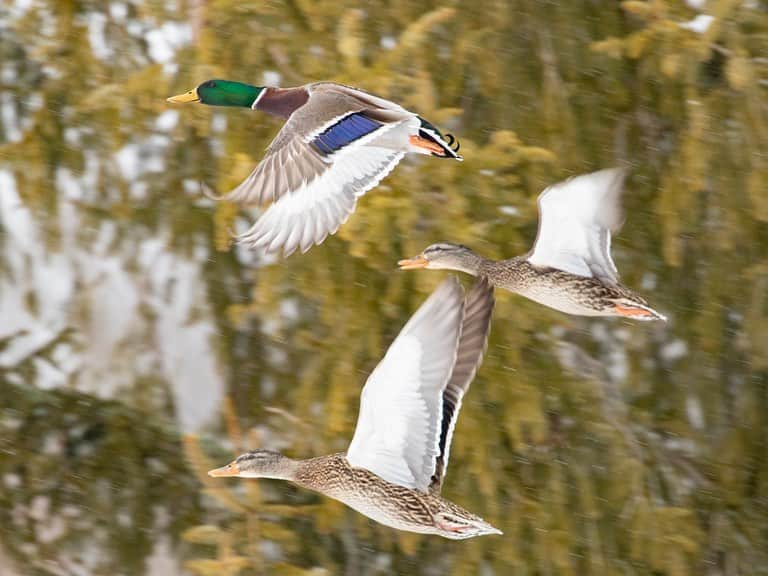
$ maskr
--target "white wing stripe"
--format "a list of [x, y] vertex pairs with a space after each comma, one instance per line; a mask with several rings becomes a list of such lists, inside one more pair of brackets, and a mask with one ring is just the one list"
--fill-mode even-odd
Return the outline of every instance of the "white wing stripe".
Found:
[[383, 124], [378, 128], [372, 132], [360, 138], [341, 148], [332, 154], [323, 158], [323, 160], [329, 163], [335, 163], [342, 157], [348, 154], [353, 153], [361, 147], [366, 146], [374, 140], [379, 138], [392, 129], [392, 128], [400, 126], [400, 123], [395, 123], [391, 124]]
[[539, 231], [532, 251], [527, 259], [534, 265], [550, 267], [587, 277], [596, 277], [610, 283], [618, 283], [618, 273], [610, 254], [611, 232], [619, 228], [622, 222], [620, 199], [625, 173], [624, 169], [609, 169], [575, 177], [547, 188], [539, 197]]
[[426, 492], [434, 472], [439, 446], [442, 412], [442, 396], [456, 358], [456, 353], [463, 312], [463, 291], [455, 278], [449, 278], [435, 291], [406, 324], [368, 380], [361, 396], [361, 404], [356, 431], [346, 456], [352, 466], [368, 469], [386, 480]]
[[352, 110], [339, 115], [331, 119], [316, 129], [308, 133], [303, 139], [304, 143], [309, 143], [313, 141], [317, 136], [341, 120], [351, 115], [360, 113], [360, 110]]

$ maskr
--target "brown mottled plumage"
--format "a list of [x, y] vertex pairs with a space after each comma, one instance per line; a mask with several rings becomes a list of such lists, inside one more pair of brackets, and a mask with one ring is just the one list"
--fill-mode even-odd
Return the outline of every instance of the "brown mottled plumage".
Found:
[[[534, 266], [523, 257], [518, 257], [500, 261], [484, 259], [480, 268], [480, 274], [488, 278], [492, 285], [514, 292], [543, 303], [560, 298], [569, 303], [569, 312], [584, 315], [611, 315], [618, 303], [625, 302], [627, 308], [638, 305], [648, 308], [647, 301], [631, 290], [619, 284], [611, 285], [593, 277], [580, 276], [554, 268]], [[661, 320], [662, 315], [654, 312]], [[581, 308], [580, 312], [570, 311]]]
[[491, 285], [517, 293], [537, 302], [566, 313], [587, 316], [621, 316], [639, 320], [667, 320], [664, 316], [652, 309], [642, 297], [619, 283], [618, 273], [610, 255], [611, 232], [618, 229], [622, 221], [619, 202], [625, 171], [621, 169], [611, 169], [577, 177], [550, 187], [539, 196], [539, 232], [533, 249], [525, 255], [499, 261], [484, 258], [465, 246], [449, 243], [433, 244], [416, 257], [398, 262], [402, 269], [428, 268], [457, 270], [488, 279]]
[[485, 280], [479, 280], [465, 299], [458, 280], [451, 278], [444, 282], [410, 319], [370, 377], [363, 390], [357, 428], [347, 453], [296, 461], [271, 450], [255, 450], [241, 455], [229, 465], [209, 472], [212, 477], [229, 476], [283, 479], [338, 500], [375, 521], [397, 529], [460, 539], [501, 532], [477, 516], [439, 496], [448, 461], [453, 431], [462, 400], [482, 359], [488, 335], [493, 304], [492, 289]]
[[[393, 528], [419, 533], [437, 534], [452, 538], [465, 538], [481, 534], [468, 531], [471, 526], [484, 528], [490, 533], [501, 533], [477, 516], [440, 496], [438, 491], [422, 492], [383, 480], [375, 474], [363, 468], [355, 468], [350, 465], [342, 452], [334, 455], [300, 461], [293, 482], [300, 486], [323, 494], [338, 500], [366, 516]], [[444, 529], [436, 526], [436, 520], [440, 522], [467, 526], [467, 531], [459, 531], [455, 528], [447, 535]]]

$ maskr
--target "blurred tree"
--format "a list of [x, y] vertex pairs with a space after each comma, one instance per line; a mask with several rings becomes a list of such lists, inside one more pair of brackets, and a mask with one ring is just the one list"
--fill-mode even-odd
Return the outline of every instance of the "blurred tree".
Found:
[[[232, 421], [260, 430], [259, 442], [303, 456], [344, 449], [354, 429], [361, 385], [401, 326], [442, 275], [398, 273], [393, 263], [437, 240], [460, 241], [496, 258], [525, 252], [536, 234], [536, 195], [543, 187], [569, 175], [627, 161], [634, 167], [626, 195], [627, 225], [614, 242], [615, 258], [627, 284], [641, 288], [672, 321], [663, 327], [566, 317], [510, 295], [499, 294], [490, 348], [458, 425], [446, 495], [503, 528], [506, 536], [456, 543], [398, 533], [371, 523], [335, 502], [275, 483], [204, 483], [206, 518], [185, 523], [187, 568], [196, 574], [223, 573], [472, 574], [752, 574], [768, 572], [766, 469], [768, 369], [768, 195], [766, 191], [766, 60], [768, 19], [765, 2], [710, 0], [700, 14], [694, 2], [648, 1], [537, 2], [486, 0], [468, 2], [236, 1], [96, 3], [37, 1], [25, 7], [0, 7], [0, 166], [11, 173], [23, 204], [32, 208], [50, 254], [62, 250], [62, 206], [76, 206], [78, 246], [90, 248], [107, 222], [118, 228], [107, 250], [130, 270], [138, 267], [141, 242], [151, 236], [201, 269], [206, 302], [198, 311], [216, 324], [213, 340], [237, 415], [229, 415], [229, 435], [211, 431], [211, 441], [186, 443], [186, 453], [200, 481], [207, 463], [201, 449], [225, 461], [239, 448]], [[461, 136], [465, 163], [409, 160], [369, 194], [339, 233], [308, 253], [277, 263], [230, 248], [228, 229], [246, 224], [230, 204], [213, 205], [199, 195], [198, 181], [224, 192], [251, 171], [280, 124], [249, 111], [167, 106], [163, 99], [210, 76], [287, 85], [326, 79], [357, 85], [418, 111]], [[137, 541], [127, 554], [104, 551], [112, 573], [140, 571], [149, 547]], [[84, 293], [67, 318], [78, 344], [89, 309]], [[22, 362], [1, 375], [30, 388], [38, 368]], [[169, 451], [162, 460], [171, 482], [194, 480]], [[14, 396], [0, 415], [13, 420], [31, 408]], [[19, 559], [35, 557], [18, 537], [5, 546]], [[136, 518], [145, 513], [146, 494], [131, 493]], [[98, 415], [75, 405], [63, 409], [87, 421]], [[116, 456], [134, 450], [128, 439], [113, 444]], [[168, 417], [162, 401], [147, 426]], [[13, 498], [31, 499], [33, 487], [12, 490]], [[11, 247], [1, 242], [0, 261], [12, 261]], [[105, 430], [121, 419], [108, 411]]]

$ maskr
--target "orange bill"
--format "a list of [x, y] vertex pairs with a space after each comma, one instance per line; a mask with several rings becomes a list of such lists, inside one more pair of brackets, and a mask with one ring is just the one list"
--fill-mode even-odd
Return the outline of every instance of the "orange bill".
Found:
[[420, 256], [410, 259], [406, 259], [398, 261], [398, 265], [400, 269], [405, 270], [425, 268], [428, 264], [428, 260]]
[[225, 466], [211, 470], [208, 473], [209, 476], [214, 477], [231, 477], [238, 476], [240, 472], [239, 468], [235, 461]]

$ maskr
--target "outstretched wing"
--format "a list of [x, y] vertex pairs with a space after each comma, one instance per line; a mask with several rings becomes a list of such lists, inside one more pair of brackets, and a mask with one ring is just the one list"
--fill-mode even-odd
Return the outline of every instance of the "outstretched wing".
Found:
[[298, 249], [305, 251], [337, 231], [354, 209], [358, 198], [381, 181], [396, 165], [405, 154], [395, 148], [376, 145], [401, 129], [415, 129], [419, 122], [418, 117], [398, 107], [385, 109], [376, 107], [377, 103], [356, 96], [356, 91], [324, 85], [310, 92], [308, 101], [292, 114], [267, 150], [261, 162], [242, 183], [222, 198], [237, 203], [273, 203], [256, 223], [238, 238], [240, 243], [272, 252], [282, 250], [287, 255]]
[[613, 168], [575, 177], [547, 188], [539, 197], [539, 230], [534, 246], [528, 257], [528, 261], [535, 265], [555, 268], [585, 277], [596, 277], [605, 282], [618, 283], [618, 273], [610, 254], [611, 233], [619, 229], [623, 220], [620, 202], [626, 170], [621, 168]]
[[427, 491], [440, 453], [441, 422], [443, 415], [443, 394], [455, 362], [464, 311], [463, 291], [457, 279], [452, 276], [441, 284], [406, 324], [368, 380], [362, 392], [360, 410], [356, 430], [347, 452], [347, 458], [351, 466], [368, 469], [387, 481], [422, 491]]
[[261, 203], [278, 200], [287, 194], [310, 184], [330, 168], [330, 159], [353, 144], [360, 144], [370, 140], [375, 132], [386, 132], [392, 124], [405, 118], [403, 114], [379, 117], [376, 110], [348, 93], [328, 90], [310, 92], [307, 102], [293, 112], [267, 149], [264, 158], [247, 178], [222, 198], [237, 203]]
[[[251, 228], [237, 237], [238, 242], [253, 248], [261, 248], [268, 252], [283, 251], [286, 257], [299, 248], [304, 253], [316, 244], [320, 244], [329, 234], [334, 234], [353, 212], [358, 199], [390, 173], [404, 156], [404, 152], [387, 148], [369, 145], [357, 147], [354, 154], [346, 154], [325, 165], [325, 170], [313, 180], [284, 195], [270, 206]], [[296, 161], [300, 163], [307, 161], [302, 157]]]
[[448, 383], [443, 393], [443, 401], [439, 450], [434, 473], [431, 480], [430, 490], [439, 492], [444, 480], [449, 459], [450, 447], [455, 426], [461, 406], [462, 400], [470, 385], [482, 360], [490, 330], [491, 318], [494, 305], [493, 289], [483, 277], [471, 289], [465, 300], [464, 313], [456, 360]]

